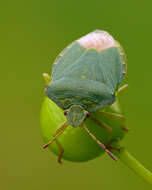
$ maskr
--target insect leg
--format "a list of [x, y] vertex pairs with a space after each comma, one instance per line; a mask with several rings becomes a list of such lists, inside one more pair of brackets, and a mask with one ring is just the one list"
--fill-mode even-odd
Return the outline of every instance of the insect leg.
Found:
[[128, 89], [128, 84], [124, 84], [124, 85], [120, 87], [116, 93], [116, 97], [117, 96], [121, 93]]
[[[120, 120], [125, 120], [126, 119], [125, 116], [120, 114], [108, 112], [105, 112], [101, 111], [103, 112], [98, 112], [96, 113], [109, 118], [114, 118]], [[121, 128], [127, 132], [131, 129], [124, 126], [121, 126], [123, 127]]]
[[106, 147], [106, 146], [93, 135], [86, 126], [84, 122], [82, 127], [86, 130], [85, 131], [93, 138], [91, 139], [95, 140], [100, 147], [105, 150], [105, 151], [114, 161], [118, 161], [117, 160], [113, 155]]
[[98, 125], [103, 128], [110, 133], [112, 133], [112, 128], [108, 125], [105, 123], [101, 121], [100, 121], [92, 116], [90, 116], [91, 121], [92, 120]]
[[106, 146], [109, 150], [113, 150], [120, 151], [120, 148], [116, 147], [113, 147], [109, 145], [110, 146]]
[[59, 144], [58, 140], [56, 140], [56, 143], [59, 149], [59, 151], [58, 162], [61, 164], [62, 163], [61, 159], [64, 152], [64, 150], [60, 143]]
[[51, 78], [49, 74], [45, 73], [43, 73], [43, 79], [44, 77], [46, 87], [48, 87], [49, 83], [51, 82]]
[[101, 111], [103, 112], [97, 112], [97, 114], [99, 114], [108, 118], [114, 118], [120, 120], [125, 120], [125, 116], [117, 113], [105, 112]]
[[122, 129], [127, 132], [130, 131], [130, 128], [128, 128], [124, 126], [123, 125]]
[[67, 121], [63, 123], [57, 130], [55, 134], [56, 135], [52, 135], [54, 136], [53, 139], [43, 146], [44, 149], [48, 147], [50, 145], [55, 141], [56, 141], [57, 138], [64, 132], [67, 127], [68, 127], [69, 123], [68, 121]]

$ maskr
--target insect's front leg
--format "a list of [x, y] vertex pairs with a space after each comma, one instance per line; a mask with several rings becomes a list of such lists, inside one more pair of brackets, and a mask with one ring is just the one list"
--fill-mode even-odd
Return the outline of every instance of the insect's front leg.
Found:
[[[124, 115], [116, 113], [108, 112], [100, 111], [102, 112], [97, 112], [97, 114], [98, 114], [105, 117], [109, 118], [113, 118], [119, 120], [125, 120], [126, 119]], [[123, 125], [122, 127], [123, 131], [124, 129], [127, 133], [130, 129]]]
[[110, 118], [110, 119], [113, 118], [120, 120], [125, 120], [125, 116], [121, 114], [109, 112], [101, 111], [99, 112], [98, 110], [97, 114], [98, 114], [105, 117]]
[[59, 149], [58, 161], [61, 165], [62, 162], [61, 159], [63, 155], [64, 151], [63, 147], [62, 146], [58, 141], [57, 139], [56, 142], [56, 143]]
[[120, 87], [116, 93], [116, 97], [117, 96], [128, 89], [128, 84], [124, 84], [124, 85]]
[[105, 129], [107, 132], [112, 133], [112, 128], [107, 124], [100, 120], [100, 121], [92, 116], [90, 116], [90, 119], [94, 121], [97, 125]]
[[110, 150], [111, 152], [111, 150], [115, 150], [119, 152], [121, 148], [117, 147], [112, 147], [114, 146], [107, 145], [106, 148]]

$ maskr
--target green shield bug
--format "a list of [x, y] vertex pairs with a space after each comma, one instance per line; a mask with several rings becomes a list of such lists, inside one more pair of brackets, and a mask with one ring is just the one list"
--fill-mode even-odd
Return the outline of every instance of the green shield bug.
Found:
[[[60, 163], [64, 148], [58, 141], [58, 137], [66, 131], [69, 126], [76, 128], [81, 128], [88, 133], [93, 140], [114, 160], [117, 160], [110, 151], [110, 148], [99, 140], [90, 130], [87, 124], [87, 120], [91, 120], [103, 128], [110, 133], [112, 133], [112, 128], [108, 124], [103, 122], [97, 116], [96, 118], [94, 114], [100, 115], [118, 120], [124, 120], [124, 116], [115, 112], [113, 113], [104, 110], [109, 106], [116, 103], [116, 98], [118, 94], [127, 88], [127, 84], [119, 88], [126, 73], [127, 67], [125, 54], [122, 48], [118, 42], [108, 33], [100, 30], [96, 30], [70, 44], [67, 48], [62, 51], [56, 59], [54, 63], [51, 77], [47, 74], [42, 74], [46, 82], [46, 87], [45, 92], [48, 98], [56, 104], [60, 109], [64, 110], [64, 115], [66, 116], [66, 120], [57, 128], [53, 135], [53, 137], [48, 143], [44, 145], [44, 149], [50, 145], [54, 142], [56, 142], [59, 148], [60, 152], [58, 159]], [[128, 130], [123, 125], [122, 128]], [[112, 134], [110, 138], [112, 139]]]

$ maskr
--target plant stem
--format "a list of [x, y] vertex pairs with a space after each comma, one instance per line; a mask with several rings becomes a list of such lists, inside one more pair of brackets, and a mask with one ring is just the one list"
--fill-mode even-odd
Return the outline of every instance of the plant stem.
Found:
[[152, 184], [152, 173], [147, 169], [138, 161], [124, 148], [121, 148], [120, 152], [118, 154], [118, 152], [116, 153], [115, 151], [115, 153], [124, 164], [126, 165], [132, 170], [139, 176], [144, 180], [149, 183]]

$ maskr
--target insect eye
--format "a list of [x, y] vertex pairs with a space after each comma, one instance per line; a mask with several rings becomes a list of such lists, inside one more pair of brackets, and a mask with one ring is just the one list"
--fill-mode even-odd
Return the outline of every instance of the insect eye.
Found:
[[64, 110], [64, 115], [67, 115], [67, 110]]
[[90, 113], [88, 111], [86, 114], [87, 119], [89, 116], [90, 118]]

